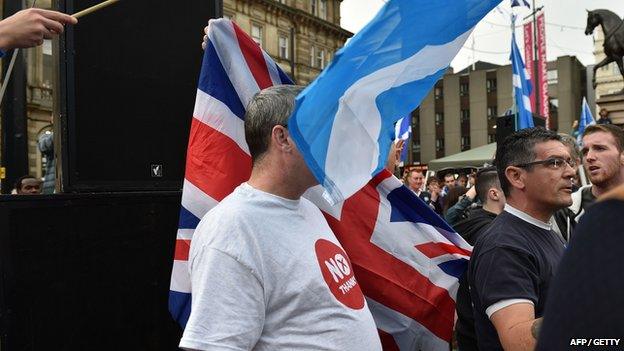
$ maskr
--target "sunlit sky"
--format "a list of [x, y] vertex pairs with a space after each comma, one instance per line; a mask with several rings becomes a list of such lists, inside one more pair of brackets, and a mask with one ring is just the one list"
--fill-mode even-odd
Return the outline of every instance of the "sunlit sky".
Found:
[[[576, 56], [584, 65], [594, 64], [593, 47], [593, 37], [584, 35], [584, 30], [586, 23], [586, 8], [591, 10], [602, 8], [608, 9], [623, 17], [624, 13], [624, 0], [536, 0], [536, 7], [544, 6], [547, 25], [546, 29], [547, 51], [548, 60], [554, 60], [557, 56], [569, 55]], [[498, 8], [489, 13], [477, 26], [463, 48], [451, 64], [456, 71], [465, 68], [474, 61], [484, 61], [501, 64], [508, 64], [511, 34], [510, 25], [510, 15], [512, 11], [509, 0], [503, 0]], [[369, 20], [370, 21], [385, 2], [384, 0], [343, 0], [341, 7], [341, 25], [346, 29], [356, 34]], [[524, 7], [515, 7], [513, 10], [520, 20], [532, 11]], [[518, 43], [522, 48], [522, 29], [517, 27], [516, 33]]]

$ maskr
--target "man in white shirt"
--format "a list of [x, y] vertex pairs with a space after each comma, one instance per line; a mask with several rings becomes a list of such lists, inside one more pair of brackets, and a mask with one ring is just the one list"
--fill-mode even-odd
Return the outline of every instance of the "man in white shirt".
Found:
[[245, 118], [245, 135], [253, 163], [252, 173], [248, 182], [243, 184], [205, 215], [195, 232], [189, 256], [192, 291], [192, 304], [190, 317], [180, 344], [183, 349], [192, 350], [380, 350], [381, 346], [375, 325], [348, 258], [318, 208], [301, 196], [309, 188], [317, 184], [289, 134], [287, 121], [294, 108], [295, 98], [303, 88], [298, 86], [276, 86], [264, 90], [257, 94], [249, 104]]
[[508, 137], [497, 149], [495, 162], [498, 170], [500, 183], [507, 202], [503, 212], [491, 223], [489, 228], [476, 243], [471, 259], [468, 274], [478, 345], [480, 350], [534, 350], [543, 314], [549, 287], [565, 248], [564, 240], [552, 230], [549, 221], [554, 212], [571, 204], [572, 182], [576, 165], [567, 148], [556, 133], [538, 127], [519, 131]]

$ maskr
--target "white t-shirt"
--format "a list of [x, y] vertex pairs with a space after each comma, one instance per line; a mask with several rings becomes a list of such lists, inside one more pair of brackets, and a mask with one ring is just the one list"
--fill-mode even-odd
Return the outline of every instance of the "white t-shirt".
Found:
[[208, 350], [380, 350], [381, 346], [374, 321], [355, 278], [350, 261], [329, 227], [319, 209], [306, 199], [290, 200], [257, 190], [245, 183], [240, 186], [202, 219], [195, 232], [189, 256], [192, 290], [192, 305], [191, 314], [179, 346], [187, 349]]

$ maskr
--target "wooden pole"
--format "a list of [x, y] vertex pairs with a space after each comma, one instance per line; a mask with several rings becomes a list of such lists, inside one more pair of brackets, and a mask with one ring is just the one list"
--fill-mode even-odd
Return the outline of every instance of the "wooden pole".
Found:
[[103, 2], [73, 14], [72, 17], [77, 18], [84, 16], [109, 6], [119, 1], [120, 0], [108, 0]]

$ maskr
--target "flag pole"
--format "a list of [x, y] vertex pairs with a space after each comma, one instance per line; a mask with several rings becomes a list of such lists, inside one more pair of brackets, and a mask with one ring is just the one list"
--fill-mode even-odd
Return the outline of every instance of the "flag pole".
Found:
[[73, 14], [74, 15], [70, 15], [75, 18], [79, 18], [109, 6], [119, 1], [120, 0], [108, 0], [101, 3], [95, 5], [83, 10]]

